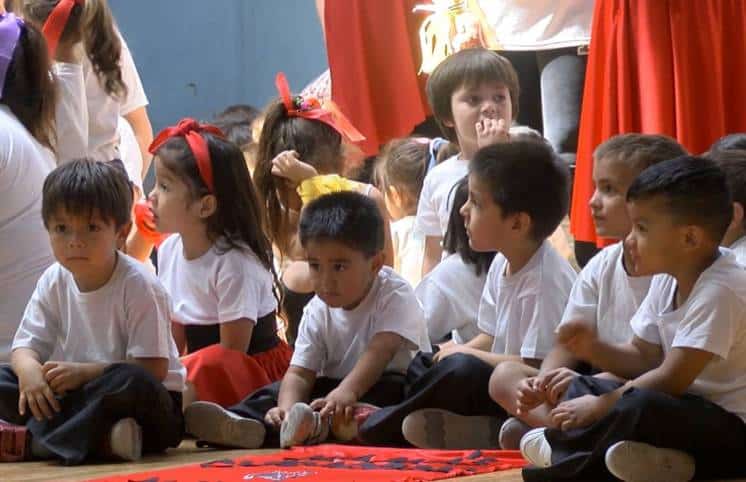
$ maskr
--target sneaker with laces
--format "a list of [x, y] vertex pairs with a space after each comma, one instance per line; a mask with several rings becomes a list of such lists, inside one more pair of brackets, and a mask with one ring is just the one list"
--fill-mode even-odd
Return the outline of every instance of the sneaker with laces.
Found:
[[524, 458], [530, 462], [534, 466], [540, 468], [545, 468], [552, 465], [551, 458], [552, 449], [545, 436], [545, 427], [530, 429], [520, 440], [520, 450]]
[[695, 472], [695, 459], [685, 452], [673, 449], [655, 447], [645, 443], [630, 441], [620, 441], [608, 448], [605, 455], [605, 461], [607, 469], [616, 477], [627, 482], [656, 482], [660, 481], [673, 482], [687, 482], [693, 479]]
[[314, 410], [306, 403], [298, 402], [293, 405], [286, 415], [282, 423], [280, 430], [280, 444], [282, 448], [289, 448], [298, 445], [314, 445], [326, 441], [330, 432], [329, 421], [321, 419], [320, 413]]
[[359, 441], [359, 428], [371, 414], [380, 408], [370, 404], [360, 402], [353, 405], [353, 412], [352, 421], [346, 422], [341, 414], [332, 418], [331, 425], [331, 432], [335, 439], [342, 442]]
[[527, 432], [531, 430], [531, 427], [522, 421], [514, 417], [510, 417], [501, 426], [498, 437], [500, 449], [509, 450], [519, 450], [520, 446], [520, 441]]
[[21, 425], [16, 425], [0, 420], [0, 462], [18, 462], [31, 459], [30, 443], [31, 435], [25, 426]]
[[402, 432], [406, 440], [416, 447], [430, 449], [446, 449], [450, 450], [463, 449], [496, 448], [498, 444], [498, 435], [502, 420], [496, 417], [486, 416], [465, 416], [441, 409], [422, 409], [411, 413], [404, 420], [402, 424]]
[[142, 455], [142, 427], [132, 418], [125, 418], [116, 422], [112, 427], [109, 438], [109, 444], [110, 454], [119, 459], [126, 461], [136, 461], [140, 459]]
[[256, 420], [242, 417], [213, 402], [197, 401], [188, 406], [184, 414], [186, 426], [186, 431], [207, 444], [228, 447], [255, 449], [263, 445], [266, 433], [266, 429], [263, 423]]

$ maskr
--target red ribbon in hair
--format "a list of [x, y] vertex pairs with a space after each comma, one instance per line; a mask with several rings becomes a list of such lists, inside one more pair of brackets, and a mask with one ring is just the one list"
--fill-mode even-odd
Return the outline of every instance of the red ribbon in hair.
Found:
[[197, 167], [201, 177], [211, 192], [214, 192], [212, 165], [208, 146], [207, 142], [201, 133], [209, 133], [224, 139], [224, 135], [218, 127], [207, 124], [200, 124], [196, 120], [189, 118], [185, 118], [179, 122], [176, 126], [169, 127], [161, 131], [154, 140], [149, 147], [149, 153], [154, 154], [166, 142], [172, 138], [177, 137], [184, 137], [196, 160]]
[[84, 0], [61, 0], [53, 9], [43, 26], [42, 32], [47, 42], [50, 57], [54, 59], [58, 45], [72, 11], [75, 5], [84, 5]]
[[306, 98], [299, 96], [292, 98], [287, 80], [284, 73], [280, 72], [276, 75], [275, 85], [289, 115], [293, 117], [299, 117], [322, 122], [330, 126], [351, 142], [359, 142], [365, 140], [365, 138], [342, 113], [333, 101], [329, 100], [325, 101], [322, 106], [316, 98]]

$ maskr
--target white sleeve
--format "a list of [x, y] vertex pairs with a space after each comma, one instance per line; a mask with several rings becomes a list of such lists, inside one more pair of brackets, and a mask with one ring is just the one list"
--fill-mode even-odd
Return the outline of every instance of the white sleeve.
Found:
[[515, 320], [524, 324], [528, 319], [528, 326], [521, 347], [521, 357], [527, 359], [543, 359], [551, 350], [555, 344], [556, 336], [555, 330], [565, 308], [567, 299], [560, 293], [537, 293], [523, 297], [518, 301], [521, 305], [522, 320]]
[[662, 285], [661, 282], [666, 275], [653, 276], [649, 290], [638, 309], [630, 321], [630, 325], [635, 336], [649, 343], [657, 345], [662, 345], [662, 340], [656, 318], [657, 320], [655, 304], [662, 296], [666, 296], [666, 291], [661, 289]]
[[124, 116], [141, 107], [148, 106], [148, 101], [143, 86], [131, 53], [124, 38], [120, 34], [121, 46], [122, 44], [120, 64], [122, 73], [122, 79], [127, 88], [127, 93], [120, 106], [120, 114]]
[[498, 254], [493, 261], [488, 272], [479, 305], [477, 319], [477, 325], [480, 331], [494, 337], [496, 332], [497, 324], [496, 292], [498, 285], [498, 279], [495, 273], [499, 273], [503, 265], [499, 260], [501, 256]]
[[593, 263], [593, 258], [586, 267], [581, 271], [573, 285], [560, 324], [575, 320], [581, 320], [597, 327], [598, 316], [599, 288], [598, 278], [601, 266], [595, 266], [600, 263]]
[[319, 373], [326, 364], [327, 356], [325, 346], [321, 320], [326, 315], [318, 312], [323, 306], [316, 297], [304, 308], [303, 315], [299, 326], [298, 335], [296, 339], [292, 359], [291, 357], [290, 365], [307, 369]]
[[258, 270], [265, 270], [257, 263], [251, 263], [241, 255], [239, 256], [232, 256], [222, 263], [217, 274], [216, 287], [218, 299], [218, 322], [223, 323], [245, 318], [256, 322], [258, 318], [268, 313], [259, 313], [260, 307], [266, 305], [266, 300], [262, 299], [264, 293], [263, 286], [266, 281], [265, 273]]
[[697, 297], [692, 299], [683, 319], [679, 323], [673, 340], [672, 347], [687, 348], [694, 348], [709, 352], [723, 359], [727, 358], [732, 346], [736, 341], [737, 320], [743, 317], [744, 305], [730, 290], [720, 285], [714, 284], [705, 287], [699, 292]]
[[459, 320], [454, 319], [454, 312], [451, 301], [439, 287], [437, 283], [432, 282], [431, 278], [427, 277], [418, 284], [415, 290], [415, 293], [422, 307], [431, 343], [437, 343], [442, 341], [452, 330], [460, 327]]
[[419, 302], [416, 297], [410, 285], [404, 281], [378, 300], [375, 305], [377, 310], [373, 315], [376, 321], [371, 336], [381, 332], [390, 332], [398, 334], [408, 342], [408, 349], [413, 350], [419, 349], [428, 341], [422, 339], [425, 325], [424, 314]]
[[55, 298], [54, 290], [50, 288], [50, 279], [53, 273], [57, 271], [57, 267], [53, 265], [40, 278], [24, 312], [23, 316], [12, 343], [12, 350], [20, 348], [28, 348], [34, 350], [39, 356], [41, 361], [46, 361], [52, 355], [60, 332], [59, 305], [59, 300]]
[[89, 119], [83, 67], [81, 64], [76, 64], [56, 62], [53, 66], [53, 70], [58, 89], [58, 95], [55, 112], [57, 145], [57, 156], [59, 164], [73, 160], [87, 157], [89, 133], [88, 129]]
[[415, 224], [415, 229], [425, 236], [442, 237], [443, 233], [441, 231], [440, 221], [437, 210], [437, 206], [435, 206], [432, 199], [433, 181], [432, 173], [429, 173], [425, 178], [418, 203]]
[[125, 299], [125, 306], [127, 341], [126, 355], [128, 359], [137, 358], [170, 358], [170, 342], [172, 338], [171, 325], [171, 313], [170, 298], [157, 280], [138, 277], [128, 278]]

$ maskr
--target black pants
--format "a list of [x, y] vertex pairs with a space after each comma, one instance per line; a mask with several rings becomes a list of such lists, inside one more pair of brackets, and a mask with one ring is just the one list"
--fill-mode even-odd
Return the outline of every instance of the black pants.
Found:
[[[237, 404], [227, 409], [245, 418], [251, 418], [265, 423], [267, 430], [264, 447], [279, 447], [279, 432], [265, 422], [264, 418], [267, 412], [278, 405], [278, 401], [281, 381], [277, 381], [258, 390]], [[404, 397], [406, 386], [406, 376], [396, 373], [385, 373], [368, 391], [359, 401], [378, 406], [386, 406], [400, 402]], [[341, 383], [341, 380], [322, 377], [318, 377], [315, 382], [310, 396], [310, 400], [324, 397]]]
[[[644, 442], [662, 448], [671, 448], [684, 451], [696, 458], [696, 479], [729, 478], [746, 476], [746, 465], [743, 460], [746, 450], [746, 425], [739, 417], [704, 399], [693, 395], [685, 395], [679, 398], [652, 390], [632, 388], [626, 391], [608, 415], [590, 427], [563, 432], [555, 429], [546, 429], [546, 437], [552, 448], [552, 466], [545, 469], [524, 469], [523, 474], [525, 482], [561, 480], [615, 480], [606, 469], [604, 458], [607, 449], [615, 443], [624, 440]], [[617, 389], [621, 383], [584, 376], [573, 380], [567, 392], [566, 400], [586, 395], [600, 395]]]
[[[410, 387], [406, 399], [399, 404], [385, 407], [373, 413], [363, 424], [360, 429], [360, 436], [367, 444], [383, 446], [409, 446], [408, 442], [404, 439], [401, 428], [404, 418], [414, 411], [426, 408], [439, 408], [465, 415], [487, 415], [505, 418], [507, 413], [489, 397], [488, 386], [493, 367], [473, 356], [462, 354], [454, 354], [424, 371]], [[415, 359], [414, 363], [421, 364], [422, 360]], [[417, 366], [416, 372], [420, 372], [421, 367]]]
[[112, 427], [120, 419], [133, 417], [143, 429], [143, 452], [163, 452], [166, 448], [179, 446], [183, 436], [184, 424], [181, 409], [181, 393], [167, 391], [164, 386], [140, 366], [122, 363], [109, 366], [102, 375], [79, 388], [58, 398], [62, 410], [50, 420], [38, 421], [30, 415], [30, 411], [22, 418], [18, 412], [19, 388], [18, 379], [9, 365], [0, 365], [0, 418], [17, 425], [25, 425], [37, 442], [61, 459], [65, 465], [79, 464], [91, 456], [97, 455]]

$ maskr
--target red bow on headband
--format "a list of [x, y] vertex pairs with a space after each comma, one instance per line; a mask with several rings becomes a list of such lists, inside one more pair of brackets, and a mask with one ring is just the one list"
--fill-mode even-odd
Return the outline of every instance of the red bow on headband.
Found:
[[53, 9], [43, 26], [42, 32], [47, 42], [50, 58], [54, 59], [59, 42], [68, 20], [75, 5], [84, 5], [84, 0], [61, 0]]
[[201, 177], [211, 192], [214, 192], [212, 165], [208, 146], [207, 142], [201, 133], [209, 133], [224, 139], [224, 135], [218, 127], [207, 124], [200, 124], [196, 120], [189, 118], [185, 118], [179, 122], [176, 126], [169, 127], [161, 131], [154, 140], [149, 147], [149, 152], [154, 155], [158, 149], [170, 139], [176, 137], [184, 137], [196, 160], [197, 167]]
[[334, 102], [330, 100], [326, 101], [322, 106], [316, 98], [304, 98], [299, 96], [294, 99], [292, 98], [286, 76], [280, 71], [276, 76], [276, 87], [289, 115], [295, 117], [299, 117], [322, 122], [330, 126], [351, 142], [359, 142], [366, 139], [341, 112]]

